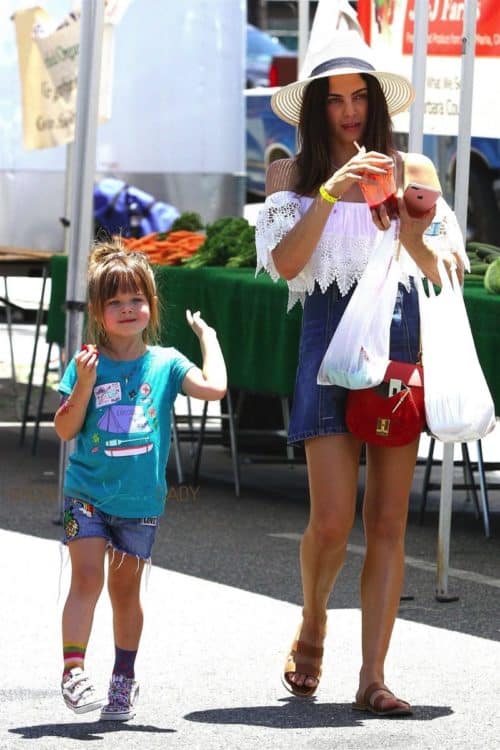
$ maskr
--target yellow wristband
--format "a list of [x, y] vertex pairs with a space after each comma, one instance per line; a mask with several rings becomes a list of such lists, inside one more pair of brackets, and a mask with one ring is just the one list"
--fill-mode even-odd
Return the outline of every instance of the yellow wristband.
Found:
[[322, 198], [326, 201], [331, 204], [335, 204], [340, 199], [337, 197], [333, 196], [328, 192], [323, 184], [322, 184], [319, 189], [319, 193]]

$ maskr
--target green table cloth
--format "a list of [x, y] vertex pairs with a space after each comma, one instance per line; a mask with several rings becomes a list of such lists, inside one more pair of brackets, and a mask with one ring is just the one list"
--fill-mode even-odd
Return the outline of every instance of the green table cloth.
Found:
[[253, 269], [231, 269], [208, 267], [193, 269], [178, 267], [157, 267], [156, 272], [159, 294], [162, 305], [162, 344], [173, 345], [200, 365], [199, 343], [185, 321], [185, 309], [199, 310], [207, 323], [216, 329], [227, 365], [230, 385], [236, 388], [267, 394], [286, 396], [293, 392], [302, 312], [298, 306], [287, 316], [286, 311], [288, 292], [285, 282], [274, 283], [266, 274], [260, 274], [256, 279]]
[[500, 360], [500, 295], [493, 295], [488, 293], [481, 282], [474, 283], [470, 282], [464, 287], [464, 299], [478, 356], [495, 404], [495, 414], [500, 416], [500, 372], [499, 368]]
[[[229, 383], [232, 387], [269, 395], [288, 396], [293, 393], [302, 311], [299, 304], [287, 315], [287, 285], [282, 281], [275, 283], [264, 273], [255, 278], [253, 269], [233, 269], [206, 267], [198, 269], [158, 266], [155, 271], [161, 308], [161, 344], [174, 346], [197, 363], [201, 364], [198, 340], [185, 321], [185, 309], [199, 310], [205, 320], [217, 330], [228, 369]], [[464, 297], [479, 358], [495, 403], [496, 413], [500, 415], [500, 379], [498, 366], [500, 347], [500, 295], [489, 295], [480, 283], [466, 282]], [[67, 257], [61, 254], [51, 260], [52, 291], [48, 317], [48, 340], [64, 341], [64, 314], [62, 308], [65, 293]]]
[[66, 297], [67, 263], [67, 255], [61, 254], [52, 256], [50, 263], [49, 272], [51, 279], [51, 292], [47, 317], [47, 326], [46, 339], [48, 343], [55, 343], [64, 346], [65, 342], [65, 319], [64, 304]]

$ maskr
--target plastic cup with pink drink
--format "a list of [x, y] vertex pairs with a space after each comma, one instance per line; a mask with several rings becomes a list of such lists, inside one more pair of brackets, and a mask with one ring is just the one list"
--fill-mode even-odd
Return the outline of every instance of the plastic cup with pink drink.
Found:
[[[395, 218], [398, 214], [398, 204], [396, 196], [396, 185], [394, 173], [394, 165], [391, 160], [391, 163], [384, 167], [385, 173], [369, 173], [371, 182], [360, 182], [359, 185], [364, 197], [370, 208], [378, 208], [383, 204], [387, 211], [389, 218]], [[355, 144], [360, 152], [364, 149]]]

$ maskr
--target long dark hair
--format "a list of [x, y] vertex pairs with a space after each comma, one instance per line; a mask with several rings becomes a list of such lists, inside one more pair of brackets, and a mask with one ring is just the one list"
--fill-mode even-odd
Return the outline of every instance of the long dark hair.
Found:
[[[329, 92], [329, 77], [313, 80], [305, 89], [301, 109], [298, 130], [299, 153], [296, 158], [298, 176], [295, 189], [299, 194], [308, 195], [315, 192], [323, 182], [331, 176], [330, 141], [330, 133], [326, 115], [327, 99]], [[368, 95], [368, 114], [366, 126], [363, 136], [363, 144], [367, 151], [373, 150], [390, 155], [394, 150], [392, 123], [383, 91], [377, 79], [372, 75], [360, 74], [367, 87]]]

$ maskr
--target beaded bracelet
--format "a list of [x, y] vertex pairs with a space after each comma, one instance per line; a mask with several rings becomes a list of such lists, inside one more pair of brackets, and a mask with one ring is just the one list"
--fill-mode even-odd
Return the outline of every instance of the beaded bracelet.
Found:
[[335, 204], [340, 199], [337, 197], [333, 196], [328, 192], [323, 184], [322, 184], [319, 189], [319, 193], [322, 198], [326, 201], [331, 204]]

